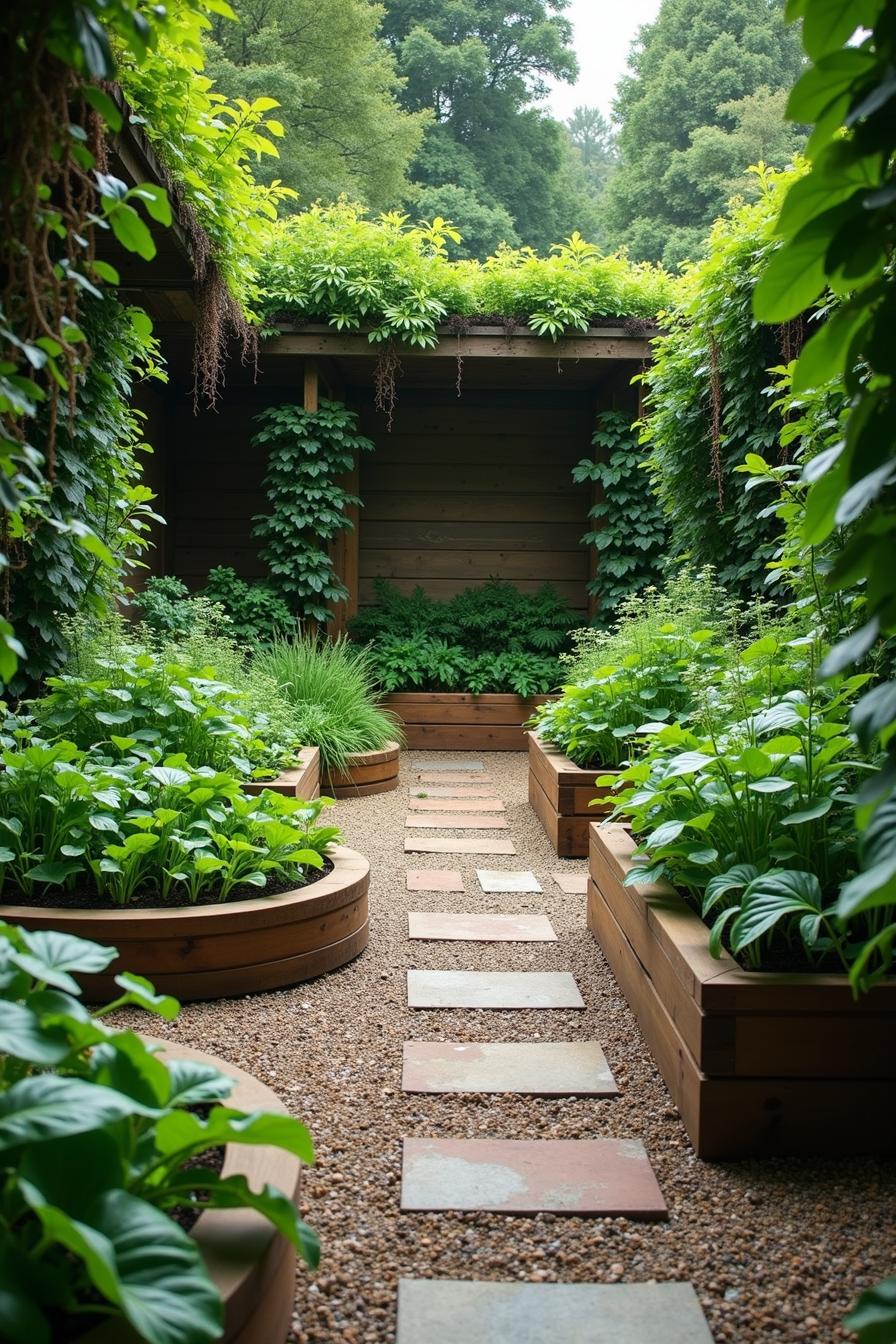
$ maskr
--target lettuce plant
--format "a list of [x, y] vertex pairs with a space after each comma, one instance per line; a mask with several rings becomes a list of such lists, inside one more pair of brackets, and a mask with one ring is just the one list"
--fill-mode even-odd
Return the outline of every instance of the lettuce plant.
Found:
[[195, 1243], [169, 1214], [176, 1208], [252, 1208], [268, 1219], [312, 1267], [319, 1261], [319, 1243], [286, 1194], [268, 1185], [254, 1191], [242, 1175], [225, 1176], [199, 1158], [228, 1143], [275, 1146], [310, 1164], [315, 1156], [310, 1136], [300, 1121], [273, 1111], [245, 1113], [226, 1104], [233, 1081], [209, 1064], [165, 1059], [133, 1030], [111, 1027], [106, 1020], [115, 1009], [131, 1004], [171, 1021], [180, 1009], [175, 999], [156, 994], [150, 982], [124, 973], [115, 978], [122, 994], [92, 1016], [81, 1001], [77, 975], [106, 969], [117, 951], [65, 934], [0, 925], [0, 1315], [3, 1337], [15, 1344], [57, 1344], [111, 1318], [126, 1322], [148, 1344], [203, 1344], [221, 1337], [224, 1308]]

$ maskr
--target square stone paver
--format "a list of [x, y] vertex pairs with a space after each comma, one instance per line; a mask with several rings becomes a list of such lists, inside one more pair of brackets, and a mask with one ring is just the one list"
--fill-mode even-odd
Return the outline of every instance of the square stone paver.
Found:
[[714, 1344], [693, 1285], [684, 1282], [605, 1284], [573, 1284], [401, 1279], [398, 1290], [398, 1327], [396, 1344], [528, 1344], [657, 1344]]
[[557, 936], [547, 916], [543, 914], [525, 914], [517, 915], [441, 912], [408, 912], [410, 939], [511, 942], [536, 942], [557, 941]]
[[541, 893], [543, 889], [532, 871], [477, 870], [477, 877], [484, 893]]
[[584, 1003], [571, 972], [493, 972], [413, 969], [407, 972], [408, 1004], [411, 1008], [583, 1009]]
[[468, 1210], [525, 1213], [551, 1212], [579, 1215], [666, 1218], [667, 1208], [642, 1142], [634, 1139], [548, 1140], [466, 1139], [403, 1139], [401, 1208], [406, 1211]]
[[405, 1092], [446, 1093], [512, 1093], [540, 1096], [612, 1096], [619, 1092], [599, 1042], [593, 1041], [577, 1042], [522, 1042], [454, 1043], [406, 1042], [404, 1048], [402, 1087]]
[[424, 811], [407, 815], [405, 826], [411, 828], [445, 829], [447, 828], [509, 830], [508, 822], [503, 817], [469, 813], [433, 813]]
[[582, 895], [587, 894], [588, 880], [588, 874], [570, 873], [559, 873], [555, 872], [550, 875], [564, 893], [572, 895]]
[[439, 853], [451, 855], [471, 854], [482, 855], [512, 855], [517, 853], [513, 840], [507, 838], [495, 838], [483, 837], [467, 838], [463, 837], [451, 838], [422, 836], [418, 837], [413, 836], [405, 838], [404, 849], [406, 853]]
[[416, 811], [428, 811], [450, 813], [504, 813], [506, 809], [505, 805], [499, 798], [461, 798], [451, 799], [443, 797], [433, 798], [420, 798], [412, 797], [409, 806]]
[[488, 774], [469, 771], [459, 772], [450, 776], [442, 771], [435, 771], [424, 769], [417, 772], [416, 779], [422, 782], [433, 782], [444, 786], [450, 784], [476, 784], [481, 785], [494, 782]]
[[416, 763], [416, 768], [421, 771], [448, 772], [460, 772], [479, 773], [484, 771], [484, 764], [476, 758], [454, 758], [450, 760], [425, 761]]
[[408, 869], [406, 873], [406, 882], [407, 890], [413, 892], [464, 892], [464, 886], [461, 873], [456, 870]]
[[420, 798], [424, 797], [432, 799], [447, 798], [458, 800], [466, 798], [480, 798], [490, 800], [499, 800], [493, 786], [486, 785], [440, 784], [425, 784], [421, 783], [409, 785], [409, 793], [411, 797]]

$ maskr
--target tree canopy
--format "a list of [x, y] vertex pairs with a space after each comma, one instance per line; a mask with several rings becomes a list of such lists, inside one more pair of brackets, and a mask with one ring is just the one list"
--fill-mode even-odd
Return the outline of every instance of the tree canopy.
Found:
[[673, 266], [698, 255], [714, 218], [724, 209], [727, 197], [744, 186], [746, 168], [760, 160], [772, 167], [785, 167], [804, 141], [798, 129], [782, 122], [785, 93], [800, 72], [803, 63], [798, 27], [785, 25], [782, 0], [663, 0], [656, 22], [641, 28], [629, 59], [630, 72], [621, 80], [614, 108], [619, 125], [620, 165], [604, 195], [604, 229], [615, 245], [626, 243], [634, 256]]

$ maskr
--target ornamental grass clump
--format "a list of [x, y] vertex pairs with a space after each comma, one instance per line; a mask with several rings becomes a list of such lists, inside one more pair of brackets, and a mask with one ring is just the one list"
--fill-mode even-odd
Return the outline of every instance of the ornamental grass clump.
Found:
[[304, 744], [319, 747], [323, 769], [331, 771], [346, 769], [352, 754], [381, 750], [391, 742], [403, 740], [398, 720], [381, 706], [372, 664], [368, 653], [343, 639], [331, 641], [300, 635], [291, 639], [278, 639], [256, 655], [257, 669], [272, 680], [293, 708], [297, 735]]

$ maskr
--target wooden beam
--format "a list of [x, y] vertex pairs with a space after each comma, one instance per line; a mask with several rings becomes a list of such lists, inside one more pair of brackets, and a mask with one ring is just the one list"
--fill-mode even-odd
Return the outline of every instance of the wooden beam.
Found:
[[[473, 334], [447, 337], [432, 349], [401, 347], [401, 360], [473, 358], [515, 358], [587, 361], [615, 360], [642, 361], [650, 358], [650, 341], [642, 336], [609, 335], [572, 337], [555, 342], [532, 335]], [[313, 357], [318, 356], [365, 356], [374, 360], [378, 353], [363, 334], [349, 334], [305, 329], [300, 332], [282, 334], [265, 341], [261, 349], [262, 357], [293, 356]]]
[[303, 401], [304, 409], [309, 412], [316, 412], [319, 408], [319, 372], [317, 359], [307, 357], [304, 364], [303, 391]]

